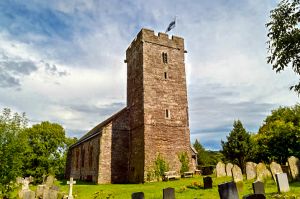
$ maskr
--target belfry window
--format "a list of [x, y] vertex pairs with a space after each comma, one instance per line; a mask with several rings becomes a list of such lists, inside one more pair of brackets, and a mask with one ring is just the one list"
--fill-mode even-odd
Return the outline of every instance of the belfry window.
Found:
[[167, 109], [165, 111], [165, 118], [170, 119], [170, 111], [171, 110]]
[[164, 62], [165, 64], [168, 63], [168, 59], [167, 54], [166, 52], [163, 52], [162, 55], [163, 64]]

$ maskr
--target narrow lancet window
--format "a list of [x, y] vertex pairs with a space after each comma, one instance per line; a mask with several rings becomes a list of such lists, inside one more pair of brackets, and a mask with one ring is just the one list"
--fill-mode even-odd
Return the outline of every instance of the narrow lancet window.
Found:
[[167, 53], [163, 52], [162, 55], [163, 64], [164, 62], [165, 64], [169, 62], [168, 61]]
[[170, 117], [170, 112], [167, 108], [165, 111], [165, 116], [168, 120]]

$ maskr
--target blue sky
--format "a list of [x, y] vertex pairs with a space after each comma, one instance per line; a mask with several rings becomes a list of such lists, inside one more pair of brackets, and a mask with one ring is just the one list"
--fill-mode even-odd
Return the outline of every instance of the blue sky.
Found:
[[186, 63], [190, 119], [191, 141], [198, 139], [207, 149], [220, 149], [220, 139], [225, 139], [232, 128], [233, 120], [240, 119], [248, 131], [256, 132], [266, 116], [274, 109], [280, 106], [294, 105], [299, 99], [296, 94], [288, 90], [289, 86], [297, 82], [297, 77], [289, 69], [277, 75], [266, 62], [266, 50], [267, 32], [265, 25], [268, 20], [269, 12], [279, 2], [274, 0], [263, 1], [259, 0], [212, 0], [193, 1], [173, 0], [125, 1], [57, 0], [47, 1], [31, 0], [25, 1], [0, 1], [0, 108], [8, 107], [17, 112], [26, 112], [31, 124], [47, 120], [60, 123], [64, 126], [69, 136], [79, 137], [100, 122], [125, 106], [126, 96], [126, 66], [123, 61], [125, 57], [125, 51], [140, 29], [144, 27], [163, 33], [170, 21], [177, 15], [177, 25], [169, 34], [184, 36], [187, 52]]

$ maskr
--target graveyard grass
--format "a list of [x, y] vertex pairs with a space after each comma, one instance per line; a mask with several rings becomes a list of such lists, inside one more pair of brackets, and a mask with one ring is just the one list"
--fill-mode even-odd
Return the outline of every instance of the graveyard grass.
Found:
[[[89, 183], [77, 181], [76, 185], [73, 186], [73, 195], [78, 199], [89, 199], [93, 198], [96, 199], [130, 199], [133, 192], [144, 192], [146, 199], [162, 199], [162, 189], [169, 187], [175, 188], [175, 193], [176, 199], [210, 199], [219, 198], [217, 185], [222, 183], [231, 181], [232, 178], [228, 177], [217, 178], [213, 177], [213, 189], [203, 189], [203, 176], [195, 176], [192, 178], [188, 178], [177, 180], [165, 182], [156, 182], [141, 184], [113, 184], [97, 185]], [[265, 187], [266, 194], [267, 198], [291, 198], [295, 199], [300, 198], [300, 182], [290, 183], [290, 192], [283, 194], [277, 194], [277, 189], [276, 185], [274, 181], [270, 179], [266, 182]], [[243, 195], [252, 194], [252, 184], [253, 180], [244, 180], [243, 191], [238, 193], [241, 199]], [[60, 188], [62, 192], [68, 193], [68, 186], [65, 181], [57, 181], [56, 183]], [[36, 187], [32, 187], [33, 191]]]

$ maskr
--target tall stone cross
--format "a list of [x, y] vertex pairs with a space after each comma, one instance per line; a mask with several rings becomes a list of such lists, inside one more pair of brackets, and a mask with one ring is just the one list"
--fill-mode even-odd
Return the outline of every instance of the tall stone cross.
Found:
[[67, 181], [67, 184], [71, 185], [69, 186], [69, 190], [68, 199], [73, 199], [72, 190], [73, 184], [76, 184], [76, 181], [73, 181], [73, 177], [70, 177], [70, 181]]

